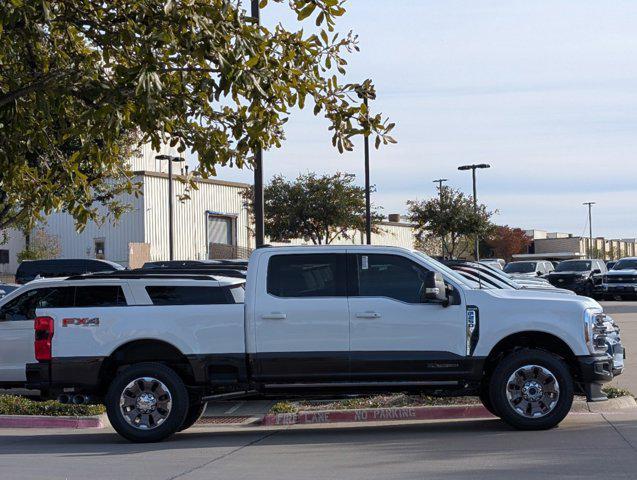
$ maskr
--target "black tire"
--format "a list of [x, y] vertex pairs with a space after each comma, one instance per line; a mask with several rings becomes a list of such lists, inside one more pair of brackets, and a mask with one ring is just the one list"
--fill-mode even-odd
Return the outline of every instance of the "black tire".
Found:
[[484, 407], [494, 416], [499, 417], [499, 415], [496, 411], [494, 407], [490, 397], [488, 385], [480, 388], [479, 394], [479, 398]]
[[[184, 422], [188, 412], [189, 402], [188, 392], [181, 378], [171, 369], [163, 364], [147, 362], [132, 365], [118, 374], [109, 386], [105, 401], [108, 418], [114, 429], [123, 437], [133, 442], [141, 443], [161, 441], [176, 432]], [[120, 399], [130, 398], [134, 402], [134, 397], [131, 393], [136, 384], [131, 388], [127, 388], [137, 379], [152, 379], [156, 382], [142, 380], [142, 384], [151, 385], [150, 389], [158, 383], [163, 384], [157, 395], [166, 398], [168, 393], [170, 400], [170, 407], [162, 411], [166, 417], [149, 428], [135, 426], [127, 420], [120, 405]], [[158, 414], [161, 409], [157, 408]], [[138, 418], [142, 418], [141, 413]]]
[[[574, 391], [572, 376], [565, 362], [553, 354], [540, 350], [526, 349], [511, 353], [498, 363], [490, 379], [489, 391], [491, 399], [499, 417], [508, 424], [520, 430], [543, 430], [555, 427], [563, 420], [570, 410], [573, 401]], [[546, 404], [541, 401], [522, 403], [517, 404], [527, 406], [531, 403], [531, 411], [520, 412], [514, 408], [515, 399], [510, 402], [507, 394], [509, 390], [512, 396], [516, 394], [516, 390], [523, 392], [516, 383], [509, 381], [513, 376], [518, 382], [526, 380], [549, 386], [553, 385], [550, 389], [555, 390], [554, 380], [559, 388], [559, 394], [551, 409], [547, 407], [547, 412], [536, 412], [540, 416], [534, 417], [526, 416], [534, 413], [535, 408], [541, 409]], [[530, 369], [529, 379], [525, 378], [526, 374], [514, 377], [516, 371], [523, 370], [526, 366]], [[545, 383], [541, 380], [547, 371], [553, 378], [553, 382], [548, 378]], [[546, 392], [550, 391], [548, 387], [544, 387]], [[532, 366], [541, 367], [535, 370]], [[536, 394], [535, 390], [531, 390], [532, 394]]]
[[588, 282], [585, 287], [584, 296], [591, 298], [593, 298], [594, 292], [594, 286], [592, 283]]
[[207, 402], [198, 402], [190, 405], [185, 419], [183, 423], [177, 431], [180, 432], [185, 430], [189, 428], [195, 424], [202, 416], [205, 411], [207, 406]]

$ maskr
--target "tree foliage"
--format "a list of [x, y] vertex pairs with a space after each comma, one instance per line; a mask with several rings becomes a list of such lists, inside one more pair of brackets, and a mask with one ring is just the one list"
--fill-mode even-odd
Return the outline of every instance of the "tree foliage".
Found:
[[17, 258], [19, 262], [26, 260], [35, 260], [52, 259], [56, 258], [60, 255], [61, 249], [59, 238], [58, 236], [48, 234], [44, 228], [40, 227], [34, 230], [33, 234], [29, 236], [29, 241], [25, 249], [18, 253]]
[[437, 239], [442, 242], [443, 255], [453, 258], [459, 258], [471, 250], [475, 236], [483, 238], [491, 233], [493, 226], [490, 220], [494, 212], [488, 210], [486, 206], [480, 203], [475, 212], [472, 198], [465, 196], [462, 192], [446, 187], [442, 187], [441, 196], [421, 201], [407, 201], [410, 221], [417, 225], [415, 233], [417, 241], [425, 239]]
[[157, 149], [165, 140], [181, 152], [192, 151], [199, 159], [198, 173], [205, 177], [215, 174], [217, 165], [245, 166], [253, 163], [255, 147], [279, 147], [284, 139], [284, 127], [292, 109], [313, 103], [314, 114], [328, 118], [333, 144], [340, 151], [353, 149], [352, 136], [366, 134], [374, 136], [377, 145], [395, 141], [389, 134], [394, 125], [367, 110], [360, 99], [376, 95], [371, 80], [359, 84], [343, 83], [347, 54], [359, 49], [356, 36], [334, 34], [335, 20], [345, 12], [342, 0], [273, 0], [288, 5], [300, 21], [314, 20], [316, 33], [286, 29], [281, 24], [268, 30], [246, 14], [241, 2], [229, 0], [40, 0], [36, 1], [10, 0], [0, 2], [0, 229], [42, 212], [67, 209], [80, 225], [99, 216], [96, 201], [119, 213], [115, 200], [119, 193], [135, 191], [124, 160], [135, 146], [149, 141]]
[[496, 226], [491, 236], [486, 239], [486, 243], [492, 250], [495, 257], [510, 261], [514, 254], [524, 253], [526, 249], [531, 243], [531, 239], [521, 228], [513, 228], [506, 226]]
[[[355, 175], [343, 173], [319, 176], [313, 173], [298, 176], [294, 181], [289, 181], [279, 174], [264, 188], [265, 234], [273, 241], [287, 241], [300, 238], [318, 245], [331, 243], [338, 238], [350, 238], [354, 232], [365, 231], [365, 189], [354, 184]], [[252, 212], [253, 192], [251, 188], [243, 194]], [[377, 210], [372, 209], [372, 222], [380, 221], [382, 217]]]

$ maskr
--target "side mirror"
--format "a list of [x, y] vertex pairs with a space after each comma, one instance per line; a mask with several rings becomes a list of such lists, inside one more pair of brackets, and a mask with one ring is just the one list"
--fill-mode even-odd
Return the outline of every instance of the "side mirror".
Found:
[[536, 271], [536, 275], [538, 276], [542, 276], [543, 273], [540, 271]]
[[421, 297], [421, 301], [424, 303], [430, 302], [431, 303], [441, 303], [444, 307], [449, 305], [446, 286], [441, 273], [428, 271], [425, 275], [422, 288]]
[[592, 272], [593, 275], [601, 274], [602, 273], [600, 269], [594, 269]]

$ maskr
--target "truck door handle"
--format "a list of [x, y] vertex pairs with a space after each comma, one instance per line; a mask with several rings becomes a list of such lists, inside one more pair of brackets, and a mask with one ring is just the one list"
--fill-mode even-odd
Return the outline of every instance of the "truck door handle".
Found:
[[286, 318], [286, 314], [284, 313], [272, 312], [274, 313], [266, 314], [262, 315], [261, 318], [265, 320], [285, 320]]
[[369, 311], [367, 312], [359, 312], [355, 314], [356, 318], [367, 319], [374, 319], [381, 318], [381, 314], [380, 314], [376, 312]]

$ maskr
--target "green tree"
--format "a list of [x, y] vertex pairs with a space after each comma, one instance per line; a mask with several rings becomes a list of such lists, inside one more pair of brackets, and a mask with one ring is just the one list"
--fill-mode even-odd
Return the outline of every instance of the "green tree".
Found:
[[462, 193], [449, 187], [443, 187], [440, 195], [428, 200], [407, 202], [410, 221], [416, 225], [415, 233], [417, 241], [437, 239], [442, 242], [443, 255], [455, 258], [463, 256], [473, 248], [473, 239], [476, 235], [480, 238], [486, 238], [493, 230], [493, 226], [490, 220], [494, 212], [488, 210], [484, 204], [478, 204], [477, 212], [474, 212], [473, 200]]
[[[275, 26], [272, 30], [256, 24], [239, 2], [228, 0], [111, 0], [104, 2], [85, 0], [0, 1], [0, 229], [54, 210], [68, 210], [80, 226], [101, 215], [95, 205], [101, 203], [118, 214], [117, 194], [135, 191], [124, 160], [135, 146], [149, 142], [156, 148], [167, 141], [181, 152], [192, 151], [199, 161], [198, 173], [205, 177], [215, 174], [216, 165], [251, 165], [255, 148], [279, 147], [284, 139], [284, 126], [292, 109], [312, 102], [315, 114], [327, 117], [334, 145], [341, 151], [353, 149], [352, 136], [370, 134], [377, 144], [395, 142], [389, 133], [393, 125], [367, 110], [361, 100], [376, 95], [371, 80], [358, 84], [343, 83], [347, 54], [358, 49], [357, 36], [334, 34], [335, 20], [345, 13], [342, 0], [284, 0], [300, 21], [312, 19], [317, 26], [315, 33]], [[261, 0], [261, 7], [267, 7], [267, 0]]]
[[18, 253], [17, 258], [19, 262], [26, 260], [39, 260], [56, 258], [60, 255], [61, 249], [59, 239], [57, 236], [48, 234], [44, 228], [40, 227], [35, 229], [32, 235], [30, 235], [28, 244], [25, 249]]
[[[337, 238], [351, 238], [354, 232], [365, 231], [365, 189], [354, 184], [355, 175], [343, 173], [319, 176], [313, 173], [298, 176], [294, 181], [289, 181], [279, 174], [264, 188], [265, 234], [273, 241], [286, 241], [300, 238], [316, 245], [332, 243]], [[243, 194], [251, 212], [253, 201], [253, 192], [251, 188]], [[382, 219], [376, 208], [372, 210], [372, 221], [376, 222]], [[374, 231], [379, 231], [375, 226]]]

